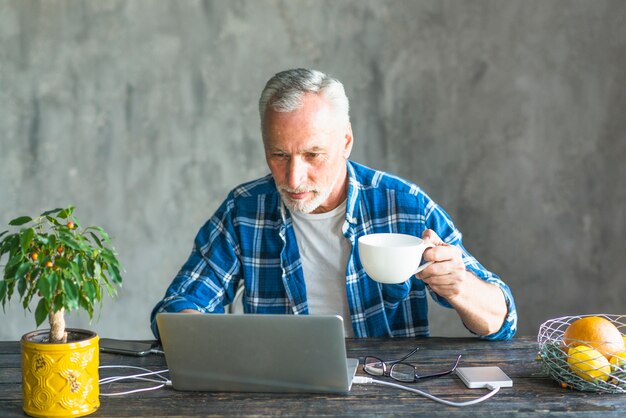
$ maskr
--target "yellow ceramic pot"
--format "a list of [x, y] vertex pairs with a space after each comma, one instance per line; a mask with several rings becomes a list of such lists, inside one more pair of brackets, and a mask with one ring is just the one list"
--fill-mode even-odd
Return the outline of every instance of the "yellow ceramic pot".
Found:
[[99, 376], [98, 372], [99, 360], [99, 337], [93, 332], [77, 329], [67, 329], [68, 343], [56, 344], [44, 343], [48, 336], [49, 330], [36, 331], [24, 335], [21, 340], [22, 356], [23, 409], [26, 414], [35, 417], [78, 417], [94, 413], [99, 408]]

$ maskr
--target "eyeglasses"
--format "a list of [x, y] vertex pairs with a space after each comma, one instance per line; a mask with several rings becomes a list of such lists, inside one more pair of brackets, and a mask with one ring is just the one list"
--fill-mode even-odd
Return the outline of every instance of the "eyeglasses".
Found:
[[364, 366], [363, 370], [368, 374], [374, 376], [382, 376], [389, 377], [399, 382], [409, 383], [428, 378], [440, 377], [450, 374], [455, 371], [461, 359], [462, 355], [458, 355], [457, 359], [451, 368], [445, 371], [426, 374], [419, 374], [417, 367], [404, 361], [414, 354], [419, 349], [416, 348], [400, 359], [389, 361], [384, 361], [377, 357], [371, 356], [366, 356], [364, 360]]
[[397, 360], [384, 361], [377, 357], [371, 356], [366, 356], [364, 360], [364, 366], [363, 370], [368, 374], [375, 376], [389, 376], [388, 366], [391, 365], [402, 362], [411, 356], [419, 350], [419, 347], [417, 347], [403, 357]]

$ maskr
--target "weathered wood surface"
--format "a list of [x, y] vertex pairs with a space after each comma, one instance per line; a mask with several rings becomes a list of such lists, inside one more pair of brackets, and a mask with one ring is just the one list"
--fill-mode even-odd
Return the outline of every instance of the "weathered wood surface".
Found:
[[[101, 397], [101, 407], [92, 417], [189, 416], [281, 415], [286, 416], [384, 416], [407, 415], [442, 416], [545, 416], [626, 416], [626, 395], [588, 393], [564, 389], [542, 373], [537, 358], [537, 344], [532, 337], [523, 337], [504, 342], [488, 342], [470, 338], [386, 339], [347, 339], [348, 355], [361, 360], [367, 355], [373, 355], [386, 359], [398, 358], [417, 345], [421, 348], [411, 359], [412, 363], [426, 370], [439, 370], [449, 365], [457, 354], [463, 354], [460, 366], [498, 365], [514, 380], [513, 388], [504, 388], [494, 397], [480, 404], [463, 408], [449, 407], [405, 391], [379, 385], [355, 385], [348, 395], [177, 392], [169, 388], [117, 397]], [[22, 400], [19, 342], [0, 342], [0, 417], [24, 416], [21, 409]], [[414, 384], [416, 388], [449, 400], [466, 402], [487, 392], [483, 389], [467, 389], [457, 377], [453, 375]], [[165, 368], [164, 357], [159, 355], [138, 358], [102, 353], [101, 365], [121, 364], [139, 366], [154, 370]], [[101, 392], [116, 392], [139, 388], [138, 383], [117, 383], [101, 387]], [[101, 377], [121, 374], [120, 371], [101, 371]], [[364, 375], [360, 368], [357, 374]]]

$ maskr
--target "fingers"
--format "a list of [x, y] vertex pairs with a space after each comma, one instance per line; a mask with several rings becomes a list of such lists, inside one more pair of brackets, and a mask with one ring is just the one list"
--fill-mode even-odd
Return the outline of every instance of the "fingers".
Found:
[[436, 247], [432, 247], [425, 250], [423, 254], [424, 261], [431, 261], [440, 262], [452, 260], [457, 260], [462, 262], [462, 252], [458, 247], [443, 243], [439, 243]]
[[442, 239], [438, 236], [434, 230], [430, 229], [426, 229], [423, 233], [422, 238], [423, 240], [432, 242], [433, 244], [438, 245], [443, 243]]
[[465, 267], [462, 261], [463, 260], [452, 259], [444, 261], [439, 261], [432, 264], [419, 273], [418, 272], [417, 277], [423, 280], [426, 280], [432, 277], [443, 276], [455, 273], [456, 272], [465, 270]]
[[423, 279], [424, 282], [429, 285], [435, 290], [435, 288], [452, 287], [457, 286], [461, 280], [461, 276], [457, 273], [451, 273], [447, 274], [434, 276], [430, 276]]
[[446, 299], [451, 300], [461, 293], [464, 283], [465, 275], [467, 274], [463, 260], [463, 254], [460, 248], [443, 242], [433, 230], [425, 230], [423, 236], [423, 240], [428, 240], [437, 246], [429, 248], [422, 254], [425, 261], [433, 261], [433, 263], [415, 276], [422, 280], [435, 292]]
[[462, 256], [462, 251], [458, 247], [446, 244], [441, 244], [439, 246], [427, 249], [424, 253], [423, 258], [426, 261], [433, 261], [433, 263], [417, 274], [418, 278], [430, 284], [434, 278], [453, 275], [457, 275], [461, 276], [465, 271], [465, 265]]
[[433, 276], [423, 279], [423, 280], [434, 292], [443, 297], [450, 300], [459, 295], [462, 291], [463, 279], [463, 275], [458, 273], [453, 273], [444, 275]]

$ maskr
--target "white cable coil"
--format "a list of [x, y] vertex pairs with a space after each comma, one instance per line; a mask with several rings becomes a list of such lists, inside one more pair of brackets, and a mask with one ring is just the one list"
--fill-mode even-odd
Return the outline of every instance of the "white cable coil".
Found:
[[[151, 371], [145, 368], [133, 366], [124, 366], [110, 365], [108, 366], [100, 366], [99, 369], [112, 369], [116, 368], [123, 369], [131, 369], [144, 371], [144, 373], [124, 376], [115, 376], [103, 378], [99, 380], [99, 384], [102, 385], [125, 380], [160, 383], [159, 385], [122, 392], [104, 393], [100, 393], [101, 396], [117, 396], [155, 390], [171, 385], [171, 381], [161, 374], [169, 372], [165, 369], [157, 371]], [[146, 376], [157, 376], [161, 379], [153, 379]]]

